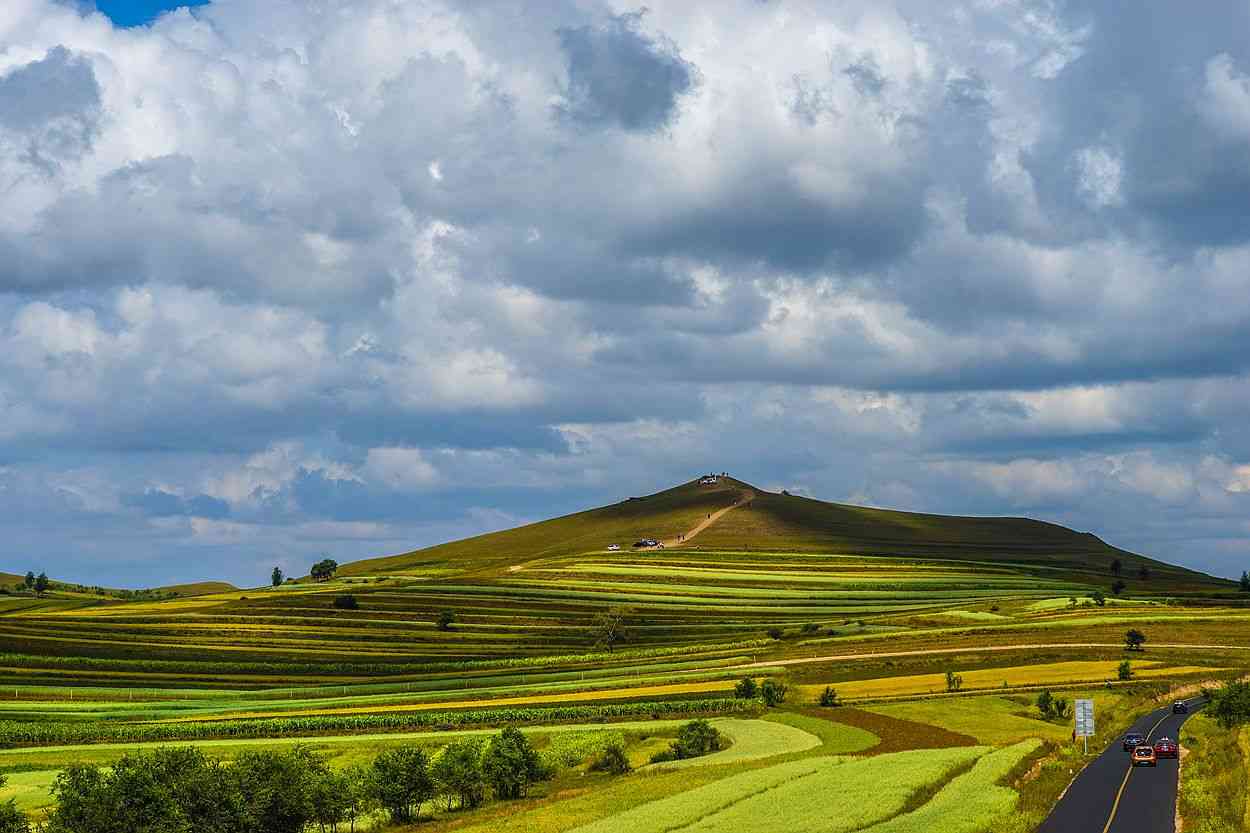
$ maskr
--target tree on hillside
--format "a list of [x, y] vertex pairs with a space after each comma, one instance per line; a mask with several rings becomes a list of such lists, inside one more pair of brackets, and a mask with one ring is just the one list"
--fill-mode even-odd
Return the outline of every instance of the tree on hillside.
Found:
[[1110, 568], [1111, 574], [1118, 576], [1121, 574], [1123, 567], [1121, 560], [1117, 558], [1111, 562]]
[[271, 575], [271, 584], [274, 588], [280, 586], [283, 582], [284, 578], [283, 571], [278, 566], [274, 566]]
[[419, 818], [422, 804], [435, 798], [435, 785], [430, 772], [428, 755], [418, 747], [400, 747], [383, 752], [372, 763], [371, 791], [375, 798], [388, 812], [393, 822], [404, 823], [415, 821]]
[[26, 589], [33, 589], [36, 582], [36, 577], [33, 571], [28, 571], [25, 577], [24, 582]]
[[1240, 589], [1244, 592], [1250, 592], [1250, 571], [1243, 571], [1240, 581]]
[[1151, 572], [1148, 566], [1144, 565], [1141, 565], [1138, 572], [1139, 578], [1144, 581], [1148, 581], [1151, 577]]
[[1121, 661], [1117, 669], [1117, 676], [1120, 681], [1127, 681], [1132, 679], [1134, 674], [1131, 663], [1127, 658], [1126, 660]]
[[595, 615], [593, 631], [596, 637], [596, 646], [611, 652], [617, 644], [628, 641], [629, 633], [625, 619], [633, 610], [624, 606], [613, 606]]
[[483, 774], [497, 798], [508, 800], [525, 797], [531, 785], [543, 779], [546, 774], [537, 753], [528, 739], [516, 728], [508, 727], [490, 739], [483, 756]]
[[452, 810], [453, 802], [458, 799], [460, 808], [477, 807], [485, 797], [485, 782], [482, 769], [482, 749], [480, 741], [472, 738], [465, 738], [449, 744], [431, 767], [431, 774], [439, 791], [444, 795], [448, 811]]
[[446, 632], [451, 630], [455, 619], [454, 612], [447, 610], [439, 612], [436, 622], [436, 626], [437, 630]]
[[1094, 590], [1090, 596], [1095, 605], [1102, 607], [1106, 605], [1106, 599], [1101, 590]]
[[1111, 591], [1113, 595], [1118, 596], [1122, 593], [1127, 586], [1125, 582], [1121, 580], [1116, 580], [1111, 587]]
[[1250, 683], [1243, 681], [1234, 681], [1211, 693], [1207, 711], [1225, 730], [1250, 722]]
[[337, 570], [338, 565], [335, 560], [328, 558], [323, 558], [312, 566], [310, 573], [311, 577], [317, 581], [324, 581], [334, 576]]
[[1131, 629], [1126, 632], [1125, 638], [1126, 650], [1139, 651], [1143, 650], [1143, 645], [1146, 640], [1145, 634], [1136, 629]]
[[50, 585], [50, 582], [46, 573], [41, 572], [36, 578], [34, 584], [34, 590], [37, 595], [43, 595], [48, 589]]
[[946, 684], [948, 692], [957, 692], [962, 688], [963, 680], [962, 676], [948, 669], [945, 673]]

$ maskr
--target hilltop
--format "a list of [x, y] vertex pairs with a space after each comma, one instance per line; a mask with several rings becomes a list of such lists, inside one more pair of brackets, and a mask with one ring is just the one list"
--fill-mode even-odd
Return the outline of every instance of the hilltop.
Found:
[[1044, 570], [1107, 575], [1118, 560], [1124, 578], [1147, 576], [1174, 589], [1226, 589], [1229, 582], [1112, 546], [1095, 535], [1028, 518], [946, 516], [848, 505], [767, 491], [729, 476], [705, 486], [697, 479], [660, 492], [532, 524], [395, 555], [344, 564], [339, 573], [346, 576], [419, 574], [429, 576], [463, 574], [494, 575], [539, 560], [603, 550], [612, 543], [627, 549], [637, 540], [650, 537], [684, 549], [822, 553], [1025, 564]]

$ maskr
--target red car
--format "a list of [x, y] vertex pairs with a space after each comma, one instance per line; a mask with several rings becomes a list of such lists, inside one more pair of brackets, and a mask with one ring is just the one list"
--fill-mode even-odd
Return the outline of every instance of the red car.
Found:
[[1179, 758], [1179, 748], [1177, 743], [1169, 738], [1164, 737], [1154, 744], [1154, 749], [1156, 757], [1160, 759], [1165, 758]]
[[1135, 747], [1131, 755], [1131, 759], [1133, 767], [1140, 766], [1150, 766], [1152, 767], [1157, 765], [1157, 757], [1154, 748], [1148, 745]]

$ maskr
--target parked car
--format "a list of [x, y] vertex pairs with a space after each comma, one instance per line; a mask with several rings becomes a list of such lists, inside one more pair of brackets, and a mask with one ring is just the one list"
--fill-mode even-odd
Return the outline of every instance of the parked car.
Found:
[[1124, 736], [1122, 744], [1124, 751], [1132, 751], [1141, 745], [1146, 744], [1146, 739], [1144, 735], [1138, 732], [1129, 732]]
[[1182, 700], [1177, 700], [1172, 705], [1172, 714], [1187, 714], [1189, 710], [1188, 704]]
[[619, 551], [621, 548], [619, 544], [612, 543], [614, 544], [608, 544], [607, 549], [609, 551]]
[[1148, 745], [1142, 745], [1136, 747], [1133, 751], [1131, 757], [1133, 766], [1157, 766], [1157, 757], [1154, 748]]
[[1164, 737], [1154, 744], [1154, 749], [1156, 757], [1160, 759], [1165, 758], [1171, 758], [1175, 759], [1179, 757], [1179, 748], [1177, 743], [1169, 738]]
[[633, 548], [656, 547], [659, 543], [656, 539], [644, 538], [634, 543]]

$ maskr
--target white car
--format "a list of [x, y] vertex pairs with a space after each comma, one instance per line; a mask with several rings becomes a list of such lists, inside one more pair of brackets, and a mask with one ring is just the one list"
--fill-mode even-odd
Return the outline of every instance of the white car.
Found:
[[607, 548], [608, 551], [620, 551], [620, 544], [610, 544]]

